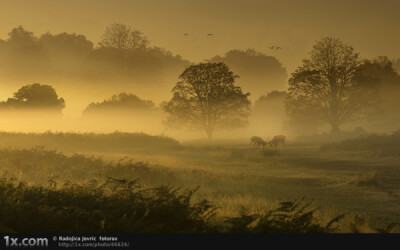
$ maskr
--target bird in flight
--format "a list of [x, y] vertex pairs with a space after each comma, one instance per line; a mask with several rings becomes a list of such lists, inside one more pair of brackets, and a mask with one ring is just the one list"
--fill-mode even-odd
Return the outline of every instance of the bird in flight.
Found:
[[184, 36], [189, 36], [189, 34], [187, 33], [185, 33]]
[[210, 33], [206, 35], [208, 36], [206, 37], [214, 36], [214, 34]]
[[269, 49], [274, 50], [278, 50], [283, 49], [281, 47], [277, 46], [270, 46]]

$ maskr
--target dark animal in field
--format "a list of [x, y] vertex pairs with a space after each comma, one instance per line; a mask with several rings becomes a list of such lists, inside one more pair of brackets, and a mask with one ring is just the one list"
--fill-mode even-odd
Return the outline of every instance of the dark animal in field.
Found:
[[264, 148], [267, 144], [267, 142], [260, 137], [256, 136], [252, 136], [254, 137], [251, 137], [251, 145]]
[[285, 141], [286, 137], [283, 135], [277, 135], [276, 137], [275, 135], [271, 141], [269, 141], [269, 145], [272, 147], [276, 147], [281, 144], [281, 145], [285, 145]]

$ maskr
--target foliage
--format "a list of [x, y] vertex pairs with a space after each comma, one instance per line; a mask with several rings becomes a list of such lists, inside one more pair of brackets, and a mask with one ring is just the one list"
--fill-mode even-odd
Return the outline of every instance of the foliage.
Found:
[[115, 23], [108, 26], [105, 31], [99, 44], [99, 48], [111, 48], [116, 49], [122, 51], [131, 51], [137, 49], [142, 49], [146, 47], [149, 42], [143, 35], [140, 31], [134, 29], [123, 24]]
[[167, 185], [149, 189], [142, 189], [139, 184], [134, 181], [128, 181], [121, 179], [108, 178], [104, 180], [90, 180], [81, 185], [69, 182], [65, 183], [58, 188], [53, 183], [47, 187], [41, 187], [29, 186], [24, 183], [18, 183], [4, 176], [0, 181], [0, 214], [1, 228], [3, 232], [32, 233], [74, 233], [78, 232], [95, 233], [191, 233], [199, 233], [213, 230], [207, 222], [214, 215], [215, 207], [205, 200], [201, 202], [192, 204], [191, 199], [196, 190], [178, 190]]
[[338, 228], [333, 226], [337, 223], [344, 217], [344, 215], [340, 215], [332, 219], [324, 226], [317, 222], [313, 214], [319, 209], [314, 208], [310, 208], [312, 202], [304, 203], [304, 198], [300, 199], [300, 200], [292, 202], [280, 202], [279, 207], [265, 212], [264, 214], [250, 214], [247, 209], [241, 209], [239, 217], [228, 218], [226, 222], [232, 225], [229, 232], [234, 233], [244, 232], [251, 233], [331, 233], [336, 232]]
[[[326, 223], [321, 223], [314, 213], [319, 209], [311, 207], [311, 202], [306, 203], [304, 198], [300, 200], [281, 202], [278, 208], [252, 215], [247, 208], [243, 208], [238, 216], [227, 217], [225, 222], [221, 221], [217, 208], [209, 201], [200, 199], [194, 203], [193, 198], [198, 189], [188, 189], [177, 188], [164, 184], [172, 180], [169, 172], [158, 169], [145, 163], [122, 159], [114, 162], [106, 162], [100, 158], [77, 155], [67, 156], [61, 153], [36, 148], [29, 150], [18, 150], [6, 149], [0, 150], [0, 170], [8, 170], [0, 180], [0, 232], [73, 233], [223, 233], [336, 233], [343, 215], [337, 216]], [[202, 178], [211, 178], [206, 172], [200, 172]], [[392, 230], [393, 226], [380, 228], [381, 231]], [[146, 185], [145, 179], [150, 179], [153, 185]], [[353, 228], [360, 229], [356, 224]]]
[[150, 100], [143, 100], [133, 94], [121, 93], [117, 95], [113, 95], [110, 99], [105, 100], [100, 103], [92, 103], [83, 111], [84, 115], [92, 113], [108, 111], [114, 111], [112, 112], [119, 111], [146, 112], [151, 111], [155, 107], [154, 103]]
[[7, 147], [30, 148], [39, 145], [51, 149], [55, 149], [64, 151], [77, 152], [128, 152], [136, 150], [143, 150], [150, 149], [154, 150], [163, 149], [177, 149], [181, 148], [180, 143], [174, 139], [163, 136], [157, 136], [140, 133], [132, 133], [116, 132], [108, 134], [84, 133], [65, 133], [61, 132], [31, 133], [14, 133], [0, 132], [0, 146]]
[[187, 68], [180, 76], [181, 81], [176, 84], [172, 91], [173, 97], [169, 102], [164, 105], [164, 109], [169, 115], [166, 122], [166, 126], [187, 126], [205, 131], [210, 139], [215, 128], [238, 128], [247, 126], [250, 107], [250, 102], [248, 99], [249, 93], [244, 94], [240, 87], [234, 85], [236, 76], [231, 72], [226, 64], [222, 63], [200, 63], [202, 64], [193, 65]]
[[262, 133], [266, 133], [270, 136], [275, 134], [279, 134], [284, 133], [283, 129], [287, 121], [286, 111], [285, 107], [285, 103], [287, 96], [287, 92], [274, 90], [270, 92], [265, 95], [263, 95], [254, 102], [250, 124], [252, 130], [257, 131], [263, 131]]
[[397, 108], [400, 104], [399, 98], [400, 84], [400, 75], [394, 68], [393, 62], [386, 57], [379, 57], [373, 60], [365, 60], [356, 71], [356, 80], [362, 81], [369, 86], [375, 93], [374, 97], [378, 102], [376, 104], [376, 112], [370, 114], [366, 120], [371, 128], [375, 130], [379, 129], [383, 127], [391, 130], [397, 129], [400, 122], [400, 116]]
[[189, 62], [163, 48], [149, 46], [149, 42], [141, 32], [123, 24], [112, 24], [107, 27], [97, 47], [82, 34], [68, 33], [52, 34], [48, 32], [42, 35], [38, 36], [20, 26], [12, 30], [5, 41], [0, 40], [0, 63], [5, 73], [19, 81], [40, 77], [51, 80], [61, 79], [75, 80], [103, 84], [113, 81], [118, 84], [135, 82], [152, 84], [156, 83], [160, 87], [160, 82], [165, 81], [165, 77], [175, 77]]
[[237, 79], [239, 84], [257, 98], [259, 93], [265, 93], [277, 89], [281, 90], [286, 89], [287, 76], [287, 72], [286, 70], [276, 57], [264, 54], [253, 49], [241, 50], [235, 50], [237, 49], [228, 51], [224, 56], [216, 56], [210, 59], [209, 62], [217, 63], [222, 62], [226, 63], [232, 71], [241, 76], [241, 79]]
[[53, 110], [59, 112], [65, 107], [65, 102], [63, 98], [59, 98], [55, 90], [52, 86], [48, 85], [44, 85], [37, 83], [29, 85], [22, 86], [17, 92], [14, 93], [14, 98], [10, 98], [5, 102], [3, 101], [0, 105], [9, 109], [34, 109]]
[[355, 81], [355, 73], [360, 64], [359, 55], [355, 53], [353, 48], [337, 39], [326, 37], [316, 43], [310, 53], [310, 58], [303, 61], [303, 65], [294, 72], [289, 80], [289, 94], [286, 106], [288, 115], [292, 119], [294, 124], [297, 120], [308, 119], [329, 123], [333, 132], [337, 132], [342, 123], [360, 114], [365, 113], [372, 104], [369, 103], [371, 91], [365, 91], [368, 89], [364, 81]]
[[321, 148], [322, 151], [333, 151], [356, 152], [363, 152], [375, 154], [381, 156], [391, 156], [398, 157], [400, 154], [400, 129], [390, 135], [383, 135], [373, 134], [359, 138], [349, 139], [341, 142], [322, 145]]
[[73, 54], [84, 56], [88, 56], [88, 54], [92, 51], [94, 46], [92, 42], [88, 40], [84, 35], [78, 34], [73, 33], [73, 34], [66, 33], [66, 32], [54, 35], [48, 32], [39, 37], [39, 43], [45, 51], [48, 56], [58, 58], [60, 53], [64, 58], [59, 59], [66, 60], [66, 56]]

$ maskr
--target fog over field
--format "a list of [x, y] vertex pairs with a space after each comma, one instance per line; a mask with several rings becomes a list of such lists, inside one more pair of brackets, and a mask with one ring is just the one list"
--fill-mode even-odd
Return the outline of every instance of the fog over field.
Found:
[[[400, 2], [389, 0], [338, 1], [290, 0], [208, 1], [110, 0], [0, 0], [0, 214], [0, 232], [131, 233], [400, 233], [398, 206], [400, 195], [400, 35], [398, 31]], [[21, 226], [28, 210], [36, 214], [37, 219], [28, 227]]]

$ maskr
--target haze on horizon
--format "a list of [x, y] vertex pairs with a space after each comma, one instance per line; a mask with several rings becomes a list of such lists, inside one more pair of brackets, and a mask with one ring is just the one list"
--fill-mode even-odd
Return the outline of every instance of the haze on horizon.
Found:
[[[82, 34], [96, 44], [99, 40], [107, 25], [117, 22], [127, 24], [144, 33], [149, 39], [152, 45], [165, 48], [193, 62], [199, 62], [217, 55], [224, 55], [228, 50], [253, 48], [265, 54], [277, 57], [287, 69], [289, 74], [297, 68], [316, 40], [324, 36], [337, 37], [357, 49], [364, 58], [373, 58], [383, 55], [396, 58], [400, 57], [400, 35], [398, 31], [400, 2], [395, 0], [361, 0], [349, 1], [305, 0], [301, 1], [291, 0], [276, 1], [254, 0], [245, 1], [225, 0], [212, 0], [196, 1], [174, 0], [167, 1], [157, 0], [136, 0], [132, 1], [120, 0], [60, 0], [56, 1], [48, 0], [0, 0], [0, 39], [5, 39], [12, 28], [22, 25], [26, 30], [33, 31], [36, 36], [48, 32], [55, 34], [63, 32]], [[273, 51], [268, 48], [274, 45], [281, 46], [283, 50]], [[210, 33], [215, 34], [212, 38], [206, 36]], [[190, 36], [183, 36], [186, 32]]]
[[[251, 0], [247, 1], [223, 0], [214, 1], [154, 0], [84, 0], [61, 0], [57, 1], [45, 0], [0, 0], [0, 42], [7, 39], [10, 31], [19, 26], [39, 37], [48, 32], [52, 35], [63, 33], [84, 35], [95, 51], [108, 25], [120, 23], [142, 32], [149, 41], [149, 48], [159, 47], [173, 53], [150, 60], [139, 56], [128, 70], [108, 67], [108, 61], [113, 62], [112, 57], [84, 62], [78, 58], [70, 58], [68, 53], [53, 52], [42, 66], [35, 56], [28, 55], [32, 60], [31, 64], [6, 63], [0, 70], [0, 101], [7, 101], [21, 86], [36, 83], [47, 84], [54, 87], [59, 97], [65, 99], [64, 119], [58, 123], [45, 123], [53, 129], [61, 128], [103, 131], [112, 131], [116, 128], [97, 120], [93, 124], [77, 122], [89, 104], [100, 103], [114, 95], [130, 93], [143, 100], [154, 101], [155, 107], [171, 98], [171, 90], [186, 65], [210, 60], [215, 62], [224, 59], [233, 61], [230, 69], [241, 77], [236, 82], [245, 92], [250, 92], [250, 100], [262, 119], [251, 120], [252, 127], [242, 136], [248, 136], [253, 133], [281, 133], [282, 121], [286, 119], [283, 102], [288, 85], [288, 79], [308, 55], [316, 41], [324, 37], [334, 37], [353, 47], [360, 55], [360, 59], [372, 59], [385, 55], [390, 59], [400, 59], [400, 34], [398, 30], [400, 2], [391, 0], [377, 1], [370, 0], [338, 1], [295, 0], [273, 1]], [[26, 115], [14, 123], [6, 124], [6, 118], [2, 121], [5, 127], [24, 131]], [[161, 124], [162, 115], [157, 113], [155, 122], [150, 119], [154, 133], [162, 133], [165, 129]], [[145, 123], [132, 127], [132, 121], [126, 121], [119, 129], [135, 131], [150, 127]], [[265, 97], [274, 90], [277, 101], [272, 105]], [[37, 131], [41, 130], [43, 122], [39, 119], [38, 123], [30, 122], [29, 128], [37, 127]], [[254, 61], [249, 60], [242, 54], [252, 53]], [[233, 50], [237, 52], [229, 59], [226, 53]], [[266, 105], [273, 106], [266, 116]], [[280, 50], [271, 49], [271, 46], [280, 46]], [[52, 73], [50, 68], [55, 65], [56, 70]], [[49, 67], [50, 71], [40, 71]]]

